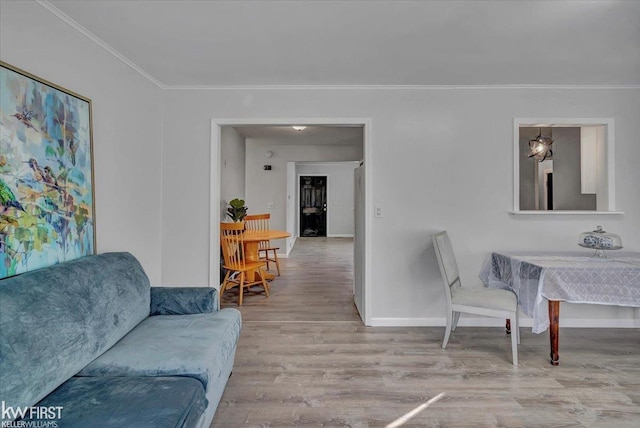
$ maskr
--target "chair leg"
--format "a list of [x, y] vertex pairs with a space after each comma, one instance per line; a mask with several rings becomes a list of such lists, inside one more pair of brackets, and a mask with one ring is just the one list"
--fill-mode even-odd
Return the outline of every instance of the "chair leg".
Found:
[[[267, 271], [270, 270], [269, 257], [269, 253], [267, 249], [260, 249], [259, 252], [259, 260], [264, 261], [266, 264], [266, 268], [265, 268]], [[261, 254], [264, 252], [264, 255]]]
[[457, 327], [461, 312], [454, 312], [453, 315], [452, 331], [455, 331]]
[[512, 327], [511, 337], [512, 349], [512, 355], [513, 365], [518, 366], [518, 336], [519, 336], [517, 328], [517, 314], [515, 314], [510, 318], [513, 327], [515, 327], [515, 332]]
[[519, 324], [519, 318], [517, 313], [516, 311], [515, 318], [515, 323], [516, 323], [515, 327], [515, 331], [517, 335], [517, 343], [520, 344], [520, 339], [521, 339], [520, 335]]
[[453, 315], [452, 311], [448, 310], [447, 312], [446, 321], [446, 325], [445, 334], [442, 346], [443, 349], [445, 349], [449, 339], [452, 328], [452, 321]]
[[229, 270], [228, 269], [220, 289], [219, 292], [219, 300], [221, 303], [223, 294], [226, 290], [226, 287], [228, 283], [228, 281], [231, 271]]
[[243, 272], [240, 273], [239, 288], [239, 297], [238, 306], [241, 306], [243, 303], [243, 295], [244, 285], [245, 273]]
[[273, 250], [274, 258], [274, 262], [276, 266], [277, 271], [277, 275], [280, 276], [280, 269], [279, 262], [276, 250]]
[[266, 280], [264, 275], [261, 275], [262, 284], [265, 291], [266, 297], [269, 297], [269, 286]]

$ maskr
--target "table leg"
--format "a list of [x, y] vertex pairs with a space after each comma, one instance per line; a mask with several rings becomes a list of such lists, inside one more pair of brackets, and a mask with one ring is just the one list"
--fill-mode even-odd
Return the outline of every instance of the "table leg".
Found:
[[548, 305], [549, 316], [550, 324], [549, 328], [550, 346], [550, 363], [555, 366], [559, 365], [559, 356], [558, 352], [559, 344], [559, 321], [560, 301], [549, 300]]
[[511, 332], [511, 323], [510, 319], [506, 319], [506, 324], [505, 326], [506, 330], [506, 334], [508, 334], [508, 336]]
[[[255, 262], [259, 261], [259, 241], [248, 241], [244, 243], [244, 254], [247, 261], [251, 261]], [[275, 277], [275, 275], [269, 273], [263, 269], [247, 271], [247, 281], [252, 282], [257, 281], [256, 274], [263, 277], [267, 280], [272, 281]]]

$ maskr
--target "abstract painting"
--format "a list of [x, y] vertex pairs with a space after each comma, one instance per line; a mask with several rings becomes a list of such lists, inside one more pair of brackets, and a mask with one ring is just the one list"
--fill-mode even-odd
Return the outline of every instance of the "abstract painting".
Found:
[[0, 61], [0, 279], [95, 253], [95, 228], [91, 109], [91, 100]]

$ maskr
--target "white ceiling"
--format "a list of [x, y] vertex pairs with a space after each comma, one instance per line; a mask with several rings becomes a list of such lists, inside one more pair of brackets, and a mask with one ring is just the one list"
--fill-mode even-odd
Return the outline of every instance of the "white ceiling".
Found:
[[189, 1], [51, 0], [47, 3], [58, 9], [94, 34], [165, 86], [338, 85], [640, 85], [640, 2], [636, 1]]
[[299, 144], [308, 145], [353, 145], [358, 146], [363, 144], [363, 126], [339, 126], [335, 125], [325, 126], [318, 125], [310, 126], [301, 131], [296, 131], [290, 126], [256, 125], [246, 125], [244, 126], [233, 126], [237, 131], [246, 138], [257, 138], [271, 140], [277, 140], [278, 144], [283, 145], [295, 145]]

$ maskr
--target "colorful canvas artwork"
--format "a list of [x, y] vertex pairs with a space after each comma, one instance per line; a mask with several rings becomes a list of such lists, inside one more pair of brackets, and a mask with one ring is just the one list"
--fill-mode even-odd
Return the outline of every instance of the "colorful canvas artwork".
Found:
[[95, 229], [91, 115], [92, 101], [0, 61], [0, 279], [95, 253]]

